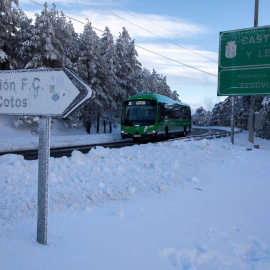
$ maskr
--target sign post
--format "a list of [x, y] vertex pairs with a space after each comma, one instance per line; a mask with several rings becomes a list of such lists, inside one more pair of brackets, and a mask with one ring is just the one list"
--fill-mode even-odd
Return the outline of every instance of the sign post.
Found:
[[[253, 145], [254, 143], [254, 120], [255, 102], [255, 98], [256, 97], [252, 96], [250, 98], [250, 108], [249, 125], [249, 143], [250, 141]], [[258, 27], [258, 10], [259, 0], [255, 0], [255, 4], [254, 21], [254, 27]]]
[[249, 138], [249, 142], [254, 143], [254, 114], [255, 100], [254, 96], [261, 95], [269, 95], [270, 93], [270, 26], [258, 27], [258, 12], [259, 0], [255, 0], [254, 27], [252, 28], [237, 30], [221, 32], [220, 35], [219, 60], [218, 88], [217, 95], [220, 96], [250, 96]]
[[39, 119], [39, 142], [38, 161], [39, 159], [38, 168], [38, 202], [37, 225], [37, 241], [43, 245], [47, 245], [47, 234], [48, 212], [48, 193], [49, 171], [50, 145], [50, 131], [51, 117], [47, 117], [41, 116]]
[[231, 143], [234, 144], [234, 134], [235, 118], [234, 119], [235, 111], [235, 98], [233, 95], [232, 100], [232, 105], [231, 120]]
[[76, 74], [65, 68], [59, 68], [57, 69], [14, 70], [4, 71], [0, 71], [0, 114], [11, 115], [26, 115], [39, 116], [39, 129], [38, 170], [38, 190], [37, 237], [37, 241], [43, 245], [47, 245], [48, 202], [49, 163], [50, 153], [50, 131], [51, 117], [66, 117], [71, 114], [74, 110], [88, 102], [89, 98], [93, 97], [93, 92]]
[[253, 28], [222, 32], [220, 34], [219, 67], [218, 96], [237, 96], [241, 95], [245, 96], [268, 95], [270, 94], [270, 46], [270, 26]]

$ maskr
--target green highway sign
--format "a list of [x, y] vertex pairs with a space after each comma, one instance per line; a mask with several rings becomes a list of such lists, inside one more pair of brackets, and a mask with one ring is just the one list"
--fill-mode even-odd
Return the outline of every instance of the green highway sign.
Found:
[[243, 95], [270, 95], [270, 26], [263, 26], [265, 27], [260, 27], [238, 30], [221, 32], [220, 35], [219, 62], [218, 90], [218, 96]]
[[270, 95], [270, 66], [268, 67], [249, 68], [243, 69], [245, 68], [237, 69], [224, 69], [219, 72], [219, 83], [218, 88], [223, 92], [219, 95], [231, 96], [236, 95], [234, 96], [245, 95]]

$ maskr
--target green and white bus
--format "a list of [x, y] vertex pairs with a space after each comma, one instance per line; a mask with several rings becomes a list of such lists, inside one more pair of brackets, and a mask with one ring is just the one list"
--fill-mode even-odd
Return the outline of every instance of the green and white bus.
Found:
[[155, 139], [160, 138], [168, 139], [171, 136], [180, 136], [178, 135], [186, 136], [187, 132], [191, 132], [191, 113], [190, 106], [181, 102], [175, 101], [165, 96], [149, 93], [141, 93], [126, 100], [123, 104], [121, 122], [121, 138], [133, 138], [134, 141], [145, 138]]

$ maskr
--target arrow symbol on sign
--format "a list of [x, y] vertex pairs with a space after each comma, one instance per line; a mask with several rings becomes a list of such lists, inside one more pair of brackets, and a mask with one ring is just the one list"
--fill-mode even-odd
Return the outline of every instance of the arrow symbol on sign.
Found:
[[48, 69], [20, 70], [0, 71], [0, 114], [15, 115], [30, 115], [41, 116], [66, 117], [77, 108], [87, 102], [90, 98], [94, 96], [94, 93], [87, 84], [86, 84], [73, 72], [66, 68]]

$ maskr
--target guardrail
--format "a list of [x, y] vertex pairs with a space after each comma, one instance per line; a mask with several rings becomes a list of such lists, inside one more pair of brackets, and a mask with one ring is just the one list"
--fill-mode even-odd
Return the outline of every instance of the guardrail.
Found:
[[[64, 156], [70, 157], [73, 150], [77, 150], [83, 153], [87, 153], [93, 148], [97, 146], [107, 147], [112, 148], [118, 148], [135, 145], [136, 144], [142, 144], [149, 143], [149, 141], [143, 141], [136, 143], [130, 140], [126, 141], [121, 141], [115, 142], [103, 143], [88, 145], [82, 145], [63, 147], [50, 148], [50, 156], [56, 158]], [[166, 142], [174, 140], [182, 140], [186, 141], [197, 140], [207, 139], [208, 140], [212, 139], [225, 137], [230, 136], [231, 133], [226, 131], [221, 131], [211, 134], [199, 135], [195, 135], [184, 137], [180, 137], [174, 138], [167, 140], [159, 140], [158, 142], [166, 143]], [[26, 160], [34, 160], [38, 158], [38, 149], [32, 149], [30, 150], [18, 150], [12, 151], [0, 152], [0, 156], [7, 154], [14, 154], [23, 155]], [[243, 131], [242, 130], [235, 132], [235, 133], [239, 133]]]
[[[230, 136], [231, 136], [231, 132], [227, 131], [223, 131], [225, 132], [219, 132], [211, 134], [201, 135], [193, 135], [189, 137], [190, 136], [184, 137], [170, 139], [173, 140], [186, 140], [184, 141], [199, 140], [205, 139], [209, 140], [219, 138]], [[242, 130], [239, 130], [234, 132], [236, 134], [238, 134], [242, 132]]]

